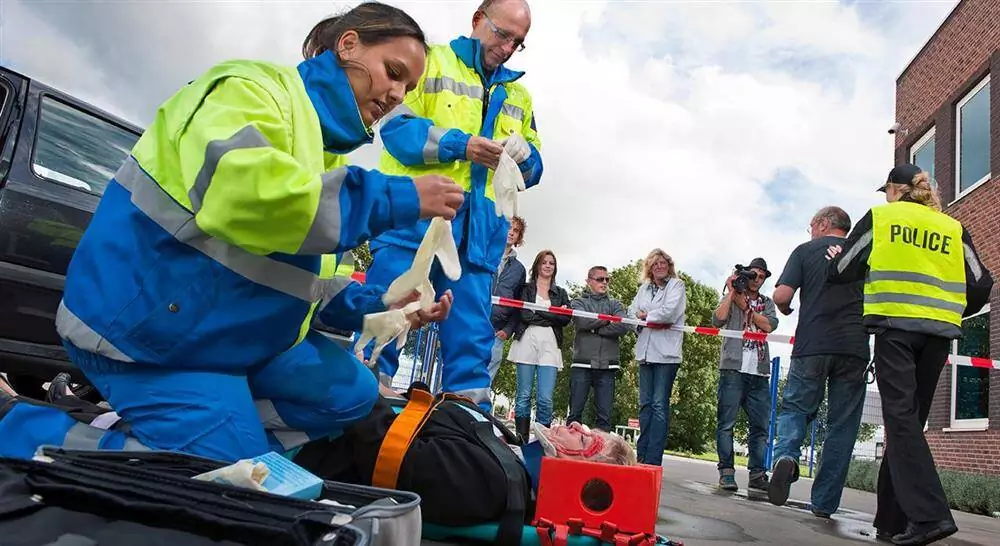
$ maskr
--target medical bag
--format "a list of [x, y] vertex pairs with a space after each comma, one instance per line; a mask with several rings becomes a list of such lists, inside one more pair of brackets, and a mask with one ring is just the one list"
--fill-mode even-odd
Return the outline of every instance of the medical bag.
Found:
[[119, 546], [139, 544], [157, 546], [247, 545], [292, 546], [418, 546], [421, 534], [420, 497], [413, 493], [326, 481], [318, 501], [307, 501], [191, 478], [197, 475], [224, 467], [226, 463], [185, 454], [151, 451], [142, 452], [69, 450], [45, 446], [33, 460], [0, 457], [0, 543], [4, 546]]

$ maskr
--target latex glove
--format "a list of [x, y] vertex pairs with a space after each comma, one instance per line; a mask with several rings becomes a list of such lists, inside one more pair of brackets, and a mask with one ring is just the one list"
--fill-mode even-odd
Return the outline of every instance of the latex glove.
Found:
[[506, 216], [508, 220], [517, 215], [517, 192], [525, 190], [524, 180], [513, 158], [505, 151], [501, 155], [499, 163], [492, 180], [495, 197], [495, 211], [497, 216]]
[[374, 368], [381, 352], [391, 341], [396, 340], [396, 350], [401, 350], [405, 344], [411, 323], [407, 315], [419, 309], [420, 301], [409, 304], [403, 308], [365, 315], [361, 334], [355, 345], [355, 352], [362, 350], [370, 341], [375, 340], [375, 345], [368, 362], [369, 367]]
[[517, 165], [527, 160], [531, 152], [529, 145], [522, 135], [515, 133], [502, 141], [505, 151]]
[[[382, 299], [383, 303], [389, 306], [411, 295], [415, 289], [420, 295], [416, 309], [427, 310], [435, 305], [435, 293], [430, 280], [431, 270], [435, 256], [439, 261], [446, 276], [452, 280], [458, 280], [461, 275], [461, 267], [450, 221], [440, 217], [435, 217], [431, 221], [410, 268], [391, 283]], [[412, 308], [408, 304], [406, 308]]]

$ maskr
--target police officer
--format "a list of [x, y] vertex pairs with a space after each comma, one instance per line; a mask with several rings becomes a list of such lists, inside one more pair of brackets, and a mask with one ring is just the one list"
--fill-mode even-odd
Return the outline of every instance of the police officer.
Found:
[[339, 328], [358, 329], [364, 313], [384, 310], [375, 293], [345, 280], [352, 267], [335, 259], [387, 229], [411, 226], [421, 218], [454, 217], [464, 198], [452, 181], [440, 175], [416, 178], [386, 175], [347, 164], [346, 154], [372, 140], [371, 126], [415, 87], [426, 65], [425, 36], [416, 22], [400, 9], [370, 1], [317, 24], [304, 42], [302, 64], [288, 67], [254, 61], [228, 61], [215, 66], [168, 98], [110, 183], [72, 259], [55, 323], [70, 357], [128, 424], [136, 438], [146, 446], [230, 461], [293, 448], [314, 437], [333, 433], [370, 412], [379, 394], [374, 376], [350, 353], [310, 328], [314, 317]]
[[941, 212], [940, 200], [926, 173], [913, 164], [902, 164], [892, 169], [880, 190], [886, 193], [887, 204], [872, 208], [857, 224], [842, 247], [836, 244], [828, 248], [831, 282], [865, 281], [863, 322], [875, 336], [874, 359], [886, 430], [886, 446], [878, 481], [878, 504], [874, 523], [879, 539], [902, 545], [928, 544], [957, 532], [923, 431], [940, 373], [945, 365], [951, 341], [961, 336], [962, 318], [977, 313], [987, 301], [994, 281], [977, 256], [970, 234], [957, 220]]
[[[437, 293], [451, 291], [455, 301], [449, 317], [441, 324], [442, 390], [467, 396], [486, 408], [490, 406], [490, 377], [488, 369], [495, 337], [490, 320], [492, 282], [503, 255], [510, 222], [496, 215], [493, 173], [504, 150], [518, 164], [526, 189], [538, 184], [542, 175], [541, 144], [536, 129], [531, 97], [519, 80], [525, 73], [509, 69], [503, 64], [517, 51], [522, 51], [531, 20], [529, 7], [524, 0], [484, 0], [472, 16], [472, 34], [430, 48], [426, 72], [401, 105], [388, 115], [380, 131], [385, 150], [380, 165], [381, 172], [414, 176], [430, 173], [444, 174], [455, 180], [465, 192], [466, 200], [452, 224], [462, 268], [462, 277], [454, 283], [438, 272], [431, 278]], [[371, 242], [373, 262], [366, 273], [368, 283], [387, 286], [410, 267], [430, 221], [420, 221], [413, 227], [390, 230]], [[398, 354], [393, 345], [383, 349], [378, 364], [384, 382], [388, 383], [398, 368]]]

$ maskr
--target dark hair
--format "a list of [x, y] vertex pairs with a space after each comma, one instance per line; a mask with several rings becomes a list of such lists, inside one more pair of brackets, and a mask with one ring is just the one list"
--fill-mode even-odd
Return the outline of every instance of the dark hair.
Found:
[[344, 13], [326, 18], [315, 25], [303, 42], [302, 52], [304, 59], [310, 59], [329, 51], [336, 52], [337, 44], [345, 32], [352, 30], [357, 33], [362, 44], [367, 45], [376, 45], [397, 37], [409, 37], [418, 40], [427, 51], [428, 47], [424, 32], [416, 21], [401, 9], [378, 2], [365, 2]]
[[813, 221], [826, 220], [830, 223], [831, 228], [847, 232], [851, 230], [851, 220], [848, 214], [842, 208], [835, 206], [827, 206], [819, 210], [814, 216]]
[[542, 260], [547, 256], [551, 256], [553, 261], [553, 267], [552, 284], [555, 284], [557, 269], [557, 260], [554, 254], [551, 250], [541, 250], [536, 256], [531, 268], [530, 279], [531, 283], [535, 283], [537, 280], [541, 265]]
[[591, 278], [595, 272], [600, 271], [608, 272], [607, 267], [599, 265], [598, 266], [594, 266], [589, 269], [588, 272], [588, 278]]

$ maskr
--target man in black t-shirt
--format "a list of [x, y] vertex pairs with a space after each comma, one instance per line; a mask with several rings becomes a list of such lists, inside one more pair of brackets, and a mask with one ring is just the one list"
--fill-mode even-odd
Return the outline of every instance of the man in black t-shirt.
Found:
[[862, 324], [863, 282], [836, 285], [827, 283], [826, 249], [833, 244], [841, 244], [851, 229], [851, 219], [840, 207], [828, 206], [816, 213], [810, 224], [811, 241], [801, 244], [791, 254], [777, 283], [773, 298], [776, 306], [786, 316], [792, 312], [790, 304], [795, 292], [799, 291], [800, 308], [790, 366], [777, 425], [777, 436], [769, 492], [771, 503], [781, 506], [787, 500], [791, 483], [798, 479], [801, 450], [808, 422], [815, 418], [827, 390], [829, 396], [823, 459], [811, 491], [811, 510], [815, 516], [827, 518], [838, 509], [860, 423], [866, 390], [865, 373], [870, 353], [868, 333]]

